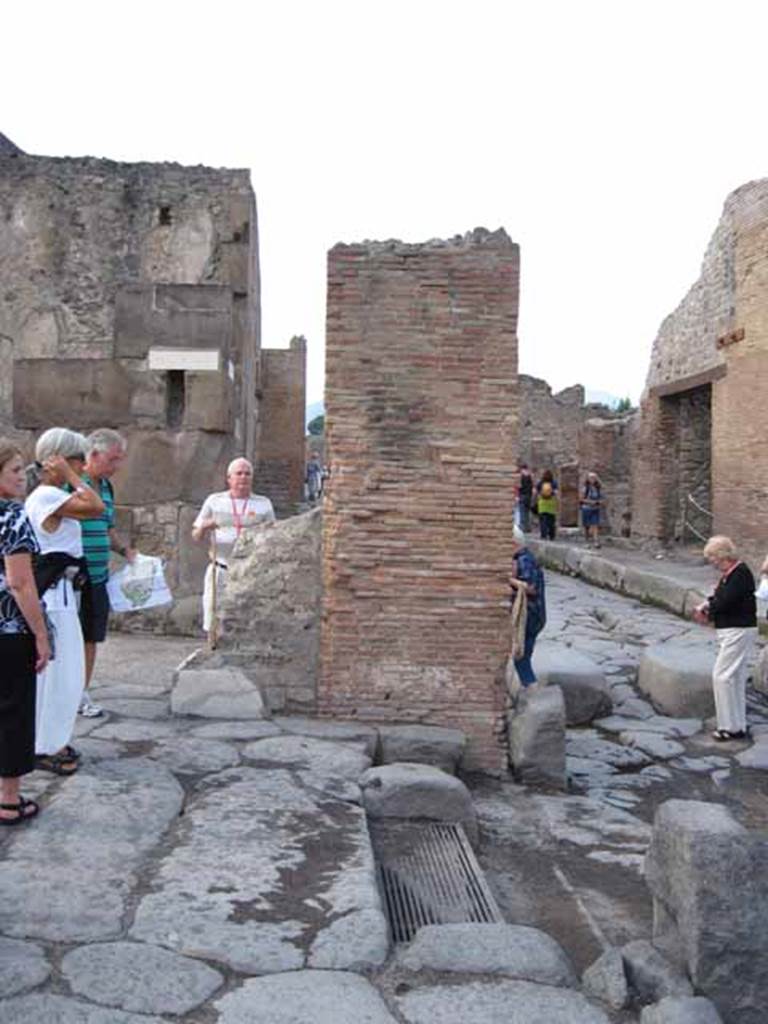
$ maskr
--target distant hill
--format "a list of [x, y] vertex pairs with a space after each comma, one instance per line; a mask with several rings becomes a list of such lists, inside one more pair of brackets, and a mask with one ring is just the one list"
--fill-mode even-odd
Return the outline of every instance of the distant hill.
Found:
[[321, 400], [310, 404], [306, 407], [305, 418], [305, 427], [313, 419], [320, 415], [324, 415], [324, 402]]

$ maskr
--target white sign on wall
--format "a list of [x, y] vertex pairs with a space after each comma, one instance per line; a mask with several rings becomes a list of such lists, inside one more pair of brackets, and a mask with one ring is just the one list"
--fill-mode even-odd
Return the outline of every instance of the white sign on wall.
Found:
[[185, 348], [151, 347], [149, 351], [148, 364], [150, 370], [166, 371], [175, 370], [200, 372], [205, 371], [220, 371], [220, 351], [216, 349], [199, 349]]

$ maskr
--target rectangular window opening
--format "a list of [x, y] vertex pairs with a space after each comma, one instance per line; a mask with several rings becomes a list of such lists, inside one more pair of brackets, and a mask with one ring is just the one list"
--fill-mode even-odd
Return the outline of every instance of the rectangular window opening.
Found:
[[168, 370], [166, 374], [166, 419], [168, 428], [177, 428], [181, 426], [184, 417], [186, 396], [185, 391], [185, 373], [181, 370]]

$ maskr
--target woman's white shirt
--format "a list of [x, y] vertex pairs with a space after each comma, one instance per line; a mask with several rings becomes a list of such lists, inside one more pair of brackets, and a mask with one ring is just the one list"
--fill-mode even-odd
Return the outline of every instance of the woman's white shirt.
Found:
[[83, 555], [82, 535], [80, 523], [77, 519], [63, 517], [59, 520], [57, 529], [51, 532], [44, 528], [43, 523], [63, 505], [72, 495], [62, 489], [48, 485], [39, 485], [25, 501], [25, 509], [35, 532], [42, 553], [62, 552], [77, 558]]

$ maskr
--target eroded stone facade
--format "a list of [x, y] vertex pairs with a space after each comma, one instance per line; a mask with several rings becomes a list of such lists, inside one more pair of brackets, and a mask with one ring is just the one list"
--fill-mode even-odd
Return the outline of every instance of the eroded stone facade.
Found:
[[[699, 278], [675, 311], [664, 322], [655, 341], [643, 399], [633, 461], [633, 533], [665, 540], [682, 537], [683, 504], [700, 534], [728, 533], [756, 560], [764, 551], [768, 529], [768, 457], [761, 403], [768, 390], [768, 179], [747, 183], [728, 197], [719, 223], [705, 255]], [[688, 496], [712, 512], [712, 518], [692, 512]], [[691, 543], [697, 538], [689, 531], [681, 538]]]
[[477, 231], [460, 239], [416, 245], [394, 242], [336, 246], [329, 254], [326, 371], [326, 444], [331, 473], [324, 503], [324, 585], [319, 708], [324, 714], [384, 721], [409, 721], [459, 727], [470, 737], [467, 765], [497, 771], [503, 767], [504, 662], [509, 648], [509, 567], [518, 410], [517, 379], [518, 249], [503, 232]]
[[[270, 449], [295, 447], [294, 462], [303, 464], [303, 355], [289, 366], [302, 380], [293, 386], [302, 403], [293, 437], [279, 436], [285, 424], [265, 428], [259, 407], [263, 376], [273, 376], [260, 345], [258, 238], [255, 200], [248, 171], [147, 163], [123, 164], [101, 159], [29, 156], [5, 146], [0, 154], [0, 432], [16, 437], [30, 452], [36, 435], [53, 425], [64, 425], [85, 432], [104, 425], [116, 428], [129, 438], [129, 458], [115, 481], [121, 525], [144, 552], [166, 557], [169, 582], [178, 598], [199, 589], [206, 552], [191, 546], [188, 529], [206, 493], [223, 488], [226, 464], [239, 453], [258, 461], [259, 432], [270, 439]], [[287, 482], [271, 473], [278, 507], [301, 498], [295, 471]]]

